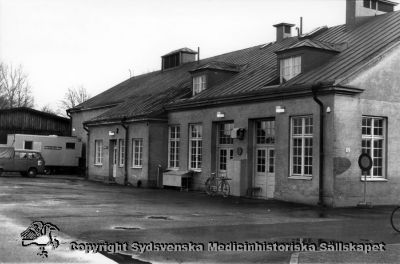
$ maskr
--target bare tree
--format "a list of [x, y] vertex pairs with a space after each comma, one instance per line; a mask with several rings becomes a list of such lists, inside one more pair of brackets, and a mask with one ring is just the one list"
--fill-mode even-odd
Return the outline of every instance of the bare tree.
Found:
[[11, 65], [7, 65], [3, 63], [0, 63], [0, 108], [2, 109], [6, 108], [25, 107], [33, 107], [34, 103], [34, 99], [31, 93], [31, 88], [29, 84], [27, 79], [27, 75], [23, 71], [22, 66], [15, 68]]
[[57, 115], [58, 114], [54, 109], [53, 111], [52, 107], [48, 104], [45, 105], [40, 108], [40, 111], [48, 113]]
[[68, 90], [65, 94], [63, 100], [61, 100], [61, 107], [65, 110], [72, 108], [82, 103], [87, 100], [91, 97], [87, 91], [83, 86], [80, 86], [76, 88], [68, 88]]

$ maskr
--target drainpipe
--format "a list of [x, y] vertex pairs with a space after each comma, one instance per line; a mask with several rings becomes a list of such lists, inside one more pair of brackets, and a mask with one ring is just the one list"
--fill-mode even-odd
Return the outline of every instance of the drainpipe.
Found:
[[121, 121], [121, 125], [125, 130], [125, 147], [124, 164], [124, 184], [125, 186], [128, 185], [128, 149], [129, 131], [129, 126], [125, 124], [126, 118], [125, 116]]
[[318, 205], [322, 207], [324, 207], [324, 188], [323, 190], [324, 184], [323, 176], [324, 166], [324, 106], [321, 100], [317, 97], [317, 93], [318, 89], [322, 87], [322, 83], [317, 83], [311, 87], [312, 92], [314, 101], [319, 105], [320, 111], [320, 125], [319, 136], [320, 140], [319, 149], [319, 158], [320, 162], [319, 171], [319, 198]]
[[89, 158], [90, 142], [90, 132], [89, 128], [85, 125], [83, 125], [83, 129], [87, 132], [87, 140], [85, 154], [86, 157], [84, 158], [86, 159], [85, 162], [84, 167], [85, 165], [85, 176], [88, 180], [89, 176], [88, 167]]

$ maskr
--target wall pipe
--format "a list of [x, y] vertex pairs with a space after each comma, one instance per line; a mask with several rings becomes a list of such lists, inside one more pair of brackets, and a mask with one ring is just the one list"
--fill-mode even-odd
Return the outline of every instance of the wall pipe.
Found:
[[322, 207], [324, 206], [324, 188], [323, 190], [324, 184], [323, 174], [324, 168], [324, 105], [321, 100], [317, 97], [317, 93], [318, 89], [322, 87], [322, 86], [321, 82], [311, 86], [314, 101], [319, 105], [320, 111], [320, 123], [319, 136], [320, 140], [319, 147], [319, 161], [320, 159], [319, 166], [319, 198], [318, 205]]
[[127, 152], [128, 148], [129, 132], [129, 127], [126, 123], [126, 117], [124, 117], [121, 121], [121, 125], [125, 130], [125, 143], [124, 168], [124, 184], [125, 186], [128, 185], [128, 157]]
[[85, 160], [84, 164], [85, 168], [85, 177], [88, 178], [89, 176], [88, 168], [89, 156], [90, 139], [90, 132], [89, 128], [85, 125], [83, 125], [83, 129], [87, 132], [87, 139], [85, 153]]

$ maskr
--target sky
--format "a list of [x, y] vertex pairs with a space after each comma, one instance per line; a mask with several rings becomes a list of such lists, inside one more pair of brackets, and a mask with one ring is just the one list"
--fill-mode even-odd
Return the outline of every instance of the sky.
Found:
[[299, 25], [300, 16], [303, 17], [304, 33], [322, 25], [332, 26], [345, 23], [345, 0], [167, 0], [5, 0], [0, 0], [0, 62], [16, 65], [22, 65], [32, 88], [36, 109], [46, 105], [56, 109], [68, 88], [82, 86], [93, 96], [129, 78], [130, 74], [137, 75], [160, 69], [161, 63], [161, 56], [173, 50], [186, 47], [196, 50], [200, 46], [200, 59], [269, 42], [275, 40], [275, 28], [271, 25], [283, 22]]

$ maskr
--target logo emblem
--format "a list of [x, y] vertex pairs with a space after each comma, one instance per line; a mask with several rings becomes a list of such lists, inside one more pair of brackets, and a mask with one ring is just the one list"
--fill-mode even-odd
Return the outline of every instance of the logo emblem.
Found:
[[34, 221], [27, 229], [20, 234], [22, 238], [22, 246], [26, 247], [33, 245], [39, 247], [39, 252], [36, 254], [43, 258], [48, 256], [48, 252], [45, 248], [51, 246], [52, 250], [58, 247], [60, 243], [55, 237], [53, 233], [55, 231], [59, 231], [59, 229], [56, 225], [49, 223], [44, 223], [41, 221]]

